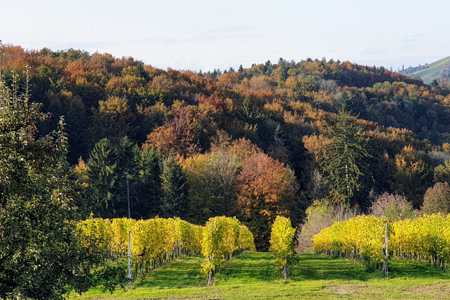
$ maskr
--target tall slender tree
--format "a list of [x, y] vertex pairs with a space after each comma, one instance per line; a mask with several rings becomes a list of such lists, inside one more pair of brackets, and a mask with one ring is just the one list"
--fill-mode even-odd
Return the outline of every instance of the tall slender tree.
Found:
[[188, 208], [188, 186], [186, 177], [181, 167], [174, 158], [169, 158], [164, 161], [163, 167], [163, 171], [161, 175], [162, 194], [161, 203], [161, 212], [164, 216], [169, 217], [178, 216], [184, 218], [186, 217]]
[[113, 198], [115, 210], [115, 216], [127, 216], [128, 212], [128, 195], [133, 195], [133, 199], [137, 197], [135, 186], [138, 182], [137, 174], [138, 170], [137, 160], [139, 151], [138, 146], [125, 136], [118, 142], [114, 149], [117, 159], [116, 161], [117, 165], [117, 181], [114, 187], [114, 196]]
[[161, 174], [161, 158], [159, 153], [155, 150], [151, 148], [147, 148], [139, 151], [137, 155], [137, 171], [136, 178], [134, 181], [132, 193], [133, 197], [132, 212], [133, 217], [138, 218], [146, 218], [157, 215], [159, 212], [161, 200], [161, 182], [160, 178]]
[[91, 211], [97, 215], [106, 217], [110, 216], [114, 216], [116, 209], [113, 200], [114, 192], [113, 190], [116, 183], [119, 179], [117, 172], [117, 160], [114, 149], [108, 139], [104, 138], [97, 143], [91, 152], [87, 165], [89, 181], [89, 188], [86, 198], [90, 200]]
[[361, 182], [364, 176], [368, 175], [368, 160], [370, 156], [367, 147], [366, 141], [363, 134], [363, 128], [354, 123], [354, 119], [348, 112], [341, 110], [337, 116], [336, 123], [331, 126], [327, 136], [332, 140], [325, 148], [319, 162], [320, 169], [328, 184], [329, 190], [329, 196], [332, 201], [342, 204], [349, 204], [353, 196], [361, 190], [362, 186]]

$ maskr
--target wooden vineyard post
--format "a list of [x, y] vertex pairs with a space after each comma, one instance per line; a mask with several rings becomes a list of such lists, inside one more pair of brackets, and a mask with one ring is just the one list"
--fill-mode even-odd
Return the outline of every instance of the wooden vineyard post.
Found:
[[383, 272], [386, 278], [388, 277], [388, 269], [389, 251], [389, 247], [388, 249], [389, 243], [389, 225], [387, 222], [385, 225], [385, 235], [384, 239], [383, 256]]

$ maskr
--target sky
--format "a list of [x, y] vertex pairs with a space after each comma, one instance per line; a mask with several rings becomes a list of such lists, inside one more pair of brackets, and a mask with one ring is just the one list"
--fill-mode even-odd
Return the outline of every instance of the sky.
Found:
[[0, 39], [5, 44], [19, 45], [27, 49], [39, 49], [45, 47], [57, 50], [73, 48], [96, 52], [108, 52], [115, 56], [130, 56], [157, 67], [208, 71], [217, 68], [224, 69], [241, 65], [245, 67], [254, 63], [277, 62], [280, 57], [296, 61], [308, 58], [349, 60], [360, 64], [385, 66], [393, 69], [430, 62], [450, 55], [450, 0], [256, 0], [146, 0], [71, 0], [0, 0]]

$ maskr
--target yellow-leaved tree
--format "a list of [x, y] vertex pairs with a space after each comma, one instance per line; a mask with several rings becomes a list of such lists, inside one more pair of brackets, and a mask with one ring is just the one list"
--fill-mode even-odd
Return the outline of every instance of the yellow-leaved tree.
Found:
[[295, 257], [294, 244], [294, 238], [296, 230], [292, 225], [290, 219], [282, 216], [277, 216], [272, 226], [271, 236], [270, 243], [270, 251], [274, 253], [277, 258], [277, 262], [282, 270], [283, 279], [287, 280], [288, 276], [288, 267]]

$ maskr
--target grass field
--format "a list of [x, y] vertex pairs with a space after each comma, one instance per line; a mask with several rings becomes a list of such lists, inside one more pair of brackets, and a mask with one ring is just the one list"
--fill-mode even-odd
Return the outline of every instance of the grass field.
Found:
[[431, 83], [433, 80], [441, 78], [441, 74], [444, 69], [449, 67], [450, 63], [450, 57], [447, 57], [432, 63], [429, 66], [422, 70], [414, 72], [415, 73], [408, 74], [408, 76], [421, 78], [425, 83]]
[[286, 282], [280, 280], [279, 272], [274, 265], [274, 257], [269, 253], [260, 253], [251, 252], [241, 254], [228, 262], [217, 276], [214, 287], [206, 287], [204, 276], [199, 272], [201, 259], [196, 257], [180, 259], [154, 271], [146, 277], [139, 280], [127, 290], [119, 290], [112, 294], [98, 289], [94, 289], [81, 296], [71, 295], [71, 299], [197, 299], [338, 299], [450, 299], [450, 274], [418, 263], [392, 262], [390, 279], [385, 279], [380, 272], [366, 272], [362, 266], [352, 261], [345, 259], [336, 259], [320, 256], [305, 254], [298, 256], [298, 262], [291, 268], [291, 279]]

